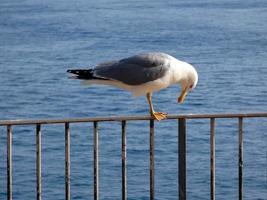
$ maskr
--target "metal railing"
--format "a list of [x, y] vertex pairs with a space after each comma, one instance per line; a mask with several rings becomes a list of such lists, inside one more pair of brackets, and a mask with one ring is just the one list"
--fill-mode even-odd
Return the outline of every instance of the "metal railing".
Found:
[[[127, 117], [113, 117], [66, 119], [32, 120], [0, 120], [0, 126], [7, 126], [7, 132], [7, 199], [12, 200], [12, 127], [20, 125], [36, 125], [36, 200], [42, 200], [42, 167], [41, 163], [42, 157], [42, 137], [41, 126], [47, 124], [65, 124], [65, 199], [69, 200], [71, 191], [70, 184], [70, 123], [93, 123], [93, 142], [94, 162], [93, 166], [94, 178], [94, 199], [99, 200], [99, 160], [98, 156], [99, 152], [98, 145], [98, 122], [117, 121], [121, 122], [122, 141], [121, 146], [121, 160], [122, 170], [121, 174], [122, 184], [121, 188], [122, 192], [122, 199], [127, 200], [127, 180], [126, 171], [127, 167], [126, 150], [126, 121], [146, 120], [150, 120], [150, 192], [150, 199], [154, 200], [155, 189], [154, 185], [155, 181], [154, 152], [154, 120], [149, 116], [131, 116]], [[243, 200], [243, 118], [252, 118], [267, 117], [267, 112], [265, 113], [252, 113], [230, 114], [197, 114], [175, 115], [169, 115], [166, 119], [173, 120], [178, 120], [179, 148], [178, 156], [179, 164], [178, 181], [179, 179], [178, 192], [179, 200], [186, 200], [186, 121], [189, 119], [210, 119], [210, 199], [215, 200], [215, 120], [219, 118], [238, 118], [238, 143], [239, 150], [238, 154], [239, 158], [238, 162], [239, 186], [239, 199]]]

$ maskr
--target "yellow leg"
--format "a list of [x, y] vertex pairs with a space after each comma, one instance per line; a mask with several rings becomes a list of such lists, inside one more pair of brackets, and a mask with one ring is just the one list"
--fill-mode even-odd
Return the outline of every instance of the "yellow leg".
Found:
[[159, 112], [155, 112], [153, 107], [152, 100], [152, 93], [147, 93], [147, 100], [149, 104], [150, 112], [151, 116], [155, 118], [154, 119], [158, 120], [159, 121], [163, 119], [166, 119], [167, 115], [167, 113]]

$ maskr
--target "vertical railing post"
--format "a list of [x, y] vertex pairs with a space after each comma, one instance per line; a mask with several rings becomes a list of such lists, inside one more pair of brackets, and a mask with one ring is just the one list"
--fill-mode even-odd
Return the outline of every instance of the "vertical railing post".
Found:
[[98, 200], [99, 198], [99, 169], [98, 152], [98, 124], [95, 120], [94, 122], [94, 200]]
[[239, 165], [238, 163], [239, 169], [239, 200], [242, 200], [243, 198], [243, 119], [241, 116], [238, 121], [239, 123]]
[[186, 200], [186, 119], [184, 118], [179, 118], [179, 125], [178, 130], [179, 146], [178, 150], [179, 154], [179, 175], [178, 180], [179, 178], [179, 184], [178, 188], [179, 192], [179, 200]]
[[154, 173], [155, 175], [154, 168], [154, 121], [152, 118], [150, 121], [150, 200], [154, 200]]
[[7, 125], [7, 200], [12, 200], [12, 130], [11, 125]]
[[65, 198], [66, 200], [70, 200], [70, 131], [69, 124], [67, 121], [65, 124]]
[[41, 167], [42, 167], [41, 163], [42, 157], [42, 147], [41, 130], [41, 126], [42, 125], [38, 124], [36, 126], [36, 182], [36, 193], [37, 191], [36, 198], [37, 200], [41, 200], [42, 198], [42, 171]]
[[210, 118], [210, 198], [211, 200], [215, 200], [215, 118]]
[[122, 161], [122, 200], [126, 200], [127, 198], [127, 179], [126, 162], [126, 121], [124, 121], [126, 120], [122, 121], [122, 136], [121, 143], [122, 141], [121, 145], [122, 153], [121, 157]]

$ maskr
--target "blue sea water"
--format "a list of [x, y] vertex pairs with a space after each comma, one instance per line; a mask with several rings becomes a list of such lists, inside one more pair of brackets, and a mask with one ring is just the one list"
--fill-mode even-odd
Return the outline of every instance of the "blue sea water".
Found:
[[[67, 78], [66, 69], [76, 67], [87, 68], [103, 61], [122, 58], [138, 53], [154, 51], [165, 52], [193, 64], [199, 73], [199, 82], [196, 90], [189, 94], [184, 104], [180, 105], [176, 103], [180, 90], [179, 86], [175, 85], [154, 95], [153, 99], [155, 108], [172, 114], [203, 113], [267, 112], [267, 106], [267, 2], [263, 0], [218, 0], [180, 1], [168, 0], [144, 1], [120, 0], [78, 1], [0, 0], [0, 120], [9, 119], [64, 118], [122, 115], [148, 115], [148, 107], [145, 97], [135, 98], [127, 92], [107, 86], [97, 86], [87, 87]], [[245, 119], [244, 124], [244, 199], [257, 200], [267, 199], [267, 154], [267, 119]], [[187, 190], [188, 199], [209, 199], [209, 120], [188, 120], [187, 149]], [[237, 120], [217, 120], [216, 133], [216, 199], [238, 199], [238, 184], [237, 159], [238, 151]], [[167, 200], [177, 199], [177, 122], [169, 120], [156, 123], [155, 141], [156, 165], [156, 199]], [[149, 139], [147, 122], [129, 122], [127, 126], [128, 180], [128, 199], [149, 199]], [[93, 186], [92, 181], [92, 124], [71, 124], [71, 199], [92, 199]], [[33, 126], [14, 127], [13, 150], [14, 180], [13, 185], [14, 199], [35, 199], [35, 135]], [[64, 199], [64, 127], [60, 125], [43, 126], [43, 199]], [[120, 199], [121, 192], [120, 167], [120, 123], [100, 123], [100, 199]], [[0, 127], [0, 199], [6, 199], [6, 174], [5, 170], [6, 142], [5, 127]]]

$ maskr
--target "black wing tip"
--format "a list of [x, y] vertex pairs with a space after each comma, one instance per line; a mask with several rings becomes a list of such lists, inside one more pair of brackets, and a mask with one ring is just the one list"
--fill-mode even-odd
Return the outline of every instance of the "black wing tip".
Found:
[[75, 74], [69, 78], [78, 79], [82, 79], [86, 80], [93, 79], [104, 80], [108, 80], [107, 78], [97, 77], [94, 76], [94, 74], [93, 69], [68, 69], [67, 72], [73, 74]]
[[89, 71], [88, 70], [80, 69], [69, 69], [68, 68], [67, 73], [77, 74], [78, 75], [85, 72], [85, 71]]
[[90, 79], [94, 78], [93, 75], [93, 70], [91, 69], [68, 69], [67, 72], [75, 75], [73, 76], [77, 79]]

